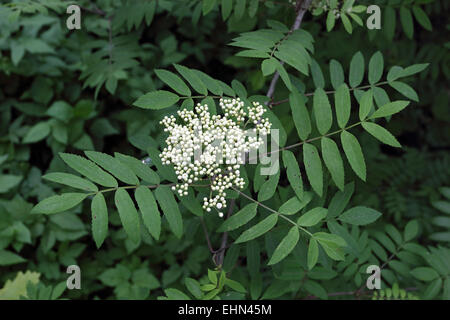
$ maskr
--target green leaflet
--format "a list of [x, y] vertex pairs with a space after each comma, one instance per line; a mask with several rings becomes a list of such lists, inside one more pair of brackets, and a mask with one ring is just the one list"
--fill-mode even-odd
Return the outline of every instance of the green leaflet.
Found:
[[408, 7], [402, 6], [401, 6], [399, 11], [400, 15], [400, 21], [404, 31], [406, 35], [409, 39], [413, 38], [414, 29], [413, 24], [413, 20], [411, 12]]
[[279, 244], [273, 253], [268, 263], [268, 265], [272, 265], [277, 263], [284, 259], [294, 248], [298, 242], [299, 238], [299, 230], [297, 226], [293, 226]]
[[335, 24], [336, 17], [333, 11], [334, 10], [329, 10], [327, 15], [326, 22], [326, 27], [328, 32], [332, 30], [334, 28]]
[[69, 123], [68, 122], [73, 116], [73, 110], [71, 106], [66, 102], [62, 100], [63, 101], [56, 101], [47, 109], [46, 114], [65, 123]]
[[332, 125], [333, 118], [332, 113], [331, 106], [326, 93], [322, 88], [317, 88], [314, 93], [313, 102], [314, 115], [316, 120], [316, 124], [319, 132], [322, 135], [326, 134], [330, 129]]
[[311, 64], [311, 73], [315, 87], [318, 88], [322, 88], [322, 90], [325, 86], [325, 82], [324, 77], [319, 64], [315, 61], [317, 60], [312, 59]]
[[291, 66], [303, 74], [308, 75], [308, 64], [310, 60], [309, 55], [303, 46], [299, 42], [288, 39], [284, 41], [278, 47], [276, 52], [275, 50], [275, 56], [282, 61]]
[[175, 68], [191, 86], [195, 91], [203, 95], [207, 95], [208, 94], [207, 89], [205, 85], [201, 80], [193, 71], [186, 67], [181, 65], [175, 64], [174, 65]]
[[119, 188], [115, 193], [114, 201], [119, 213], [120, 219], [126, 233], [131, 241], [135, 243], [139, 243], [141, 236], [140, 225], [138, 213], [132, 200], [127, 191], [123, 188]]
[[186, 287], [193, 296], [197, 299], [201, 299], [203, 295], [202, 291], [201, 290], [199, 282], [197, 280], [187, 277], [186, 277], [184, 282], [186, 286]]
[[296, 213], [301, 210], [301, 203], [297, 197], [298, 196], [294, 196], [284, 203], [281, 206], [278, 211], [280, 213], [284, 215], [292, 215]]
[[423, 281], [431, 281], [439, 277], [439, 275], [434, 269], [427, 267], [419, 267], [412, 270], [411, 269], [411, 274], [417, 279]]
[[313, 236], [317, 241], [322, 242], [331, 242], [337, 245], [342, 247], [346, 245], [346, 244], [345, 240], [341, 237], [337, 235], [323, 232], [318, 232], [314, 234], [313, 235]]
[[401, 147], [400, 143], [397, 140], [390, 132], [381, 126], [377, 124], [369, 122], [362, 122], [362, 127], [373, 136], [380, 141], [384, 143], [393, 147]]
[[235, 79], [231, 81], [232, 89], [236, 92], [237, 96], [243, 99], [246, 99], [247, 97], [247, 91], [244, 85], [239, 81]]
[[177, 289], [171, 288], [167, 288], [169, 289], [164, 289], [164, 292], [169, 300], [192, 300], [186, 294], [181, 291]]
[[17, 42], [12, 42], [11, 45], [11, 60], [16, 67], [22, 59], [25, 53], [25, 47]]
[[254, 17], [256, 14], [258, 10], [260, 0], [250, 0], [249, 6], [248, 7], [248, 11], [249, 17]]
[[222, 19], [225, 21], [230, 15], [232, 11], [233, 5], [233, 0], [222, 0], [221, 3], [221, 7]]
[[261, 65], [261, 70], [263, 74], [263, 76], [267, 76], [272, 74], [275, 72], [279, 62], [276, 59], [272, 57], [271, 58], [263, 60], [262, 64]]
[[75, 188], [87, 191], [90, 191], [97, 192], [98, 190], [97, 186], [85, 179], [79, 177], [75, 175], [66, 173], [50, 173], [43, 176], [41, 177], [44, 179], [57, 183], [66, 185]]
[[319, 253], [318, 242], [313, 238], [311, 238], [309, 244], [308, 248], [307, 261], [308, 269], [310, 270], [316, 265], [318, 258]]
[[260, 188], [258, 194], [258, 201], [262, 202], [272, 198], [275, 193], [277, 189], [279, 179], [280, 175], [280, 170], [278, 170], [276, 174], [270, 175], [268, 180], [264, 182], [264, 183]]
[[100, 152], [92, 151], [85, 151], [86, 156], [93, 161], [112, 174], [118, 179], [128, 184], [132, 185], [136, 185], [140, 182], [132, 170], [117, 159], [109, 155]]
[[395, 66], [391, 67], [387, 75], [387, 81], [390, 82], [391, 82], [397, 79], [402, 77], [402, 74], [404, 70], [402, 67], [398, 66]]
[[40, 122], [38, 123], [32, 127], [30, 129], [24, 137], [22, 142], [25, 143], [34, 143], [39, 141], [42, 140], [47, 137], [50, 132], [50, 126], [48, 122]]
[[257, 203], [252, 203], [247, 205], [227, 219], [228, 220], [224, 221], [218, 229], [217, 232], [224, 232], [233, 230], [238, 228], [246, 224], [256, 216], [257, 210]]
[[401, 233], [392, 225], [386, 225], [384, 229], [389, 236], [395, 241], [397, 245], [401, 245], [403, 243], [403, 239]]
[[12, 188], [18, 185], [22, 179], [24, 177], [20, 176], [13, 175], [7, 174], [0, 174], [0, 193], [3, 193], [7, 192]]
[[374, 84], [378, 82], [380, 80], [383, 73], [384, 66], [384, 62], [382, 53], [378, 50], [371, 58], [369, 62], [368, 73], [368, 79], [370, 84]]
[[126, 166], [131, 169], [134, 173], [136, 175], [143, 180], [150, 183], [155, 184], [159, 184], [160, 180], [158, 174], [146, 165], [137, 159], [133, 157], [116, 152], [115, 157]]
[[159, 239], [161, 228], [161, 218], [160, 213], [158, 209], [157, 204], [153, 195], [149, 188], [144, 186], [141, 186], [136, 189], [135, 194], [135, 198], [142, 216], [144, 224], [147, 228], [150, 234], [157, 240]]
[[194, 69], [190, 70], [200, 79], [209, 91], [213, 94], [218, 96], [222, 96], [223, 95], [223, 91], [221, 86], [219, 82], [211, 77], [207, 74], [199, 70]]
[[258, 273], [260, 269], [261, 255], [261, 250], [258, 242], [257, 240], [255, 241], [250, 241], [246, 243], [246, 248], [247, 266], [248, 272], [251, 274], [256, 274]]
[[409, 241], [411, 240], [418, 234], [419, 230], [419, 224], [417, 220], [410, 220], [406, 225], [404, 231], [404, 237], [405, 241]]
[[304, 227], [309, 227], [313, 226], [317, 224], [327, 216], [328, 210], [324, 208], [317, 207], [310, 210], [304, 214], [298, 219], [297, 224]]
[[60, 195], [55, 195], [45, 199], [38, 203], [31, 211], [31, 213], [35, 214], [53, 214], [65, 211], [74, 207], [86, 198], [88, 194], [86, 193], [65, 193]]
[[341, 12], [341, 16], [340, 17], [344, 26], [345, 30], [350, 34], [352, 33], [353, 28], [351, 22], [348, 18], [347, 15], [343, 12]]
[[371, 115], [369, 119], [373, 119], [382, 117], [386, 117], [394, 114], [399, 112], [408, 106], [409, 102], [410, 101], [398, 100], [400, 101], [396, 101], [388, 103], [382, 106]]
[[323, 232], [318, 232], [313, 234], [313, 238], [318, 241], [326, 253], [331, 259], [339, 261], [344, 259], [344, 253], [342, 248], [347, 244], [340, 236]]
[[[441, 287], [442, 287], [442, 279], [440, 278], [433, 280], [428, 286], [423, 294], [423, 299], [430, 300], [434, 298], [439, 292]], [[448, 280], [446, 280], [447, 284], [448, 286]]]
[[374, 99], [378, 107], [390, 102], [390, 101], [389, 97], [384, 89], [379, 87], [374, 87], [370, 90], [372, 90]]
[[267, 53], [263, 51], [255, 50], [244, 50], [237, 53], [236, 56], [242, 57], [261, 58], [270, 58], [270, 55]]
[[234, 0], [236, 1], [236, 5], [234, 11], [235, 17], [236, 15], [236, 20], [241, 20], [246, 10], [245, 11], [246, 4], [246, 0]]
[[315, 146], [311, 144], [305, 143], [303, 146], [303, 157], [306, 173], [312, 187], [315, 192], [321, 197], [323, 193], [323, 177], [322, 164], [317, 150]]
[[233, 244], [234, 245], [231, 245], [226, 254], [225, 257], [223, 265], [223, 271], [229, 272], [236, 264], [240, 255], [240, 250], [241, 246]]
[[187, 98], [186, 100], [185, 98], [181, 105], [180, 109], [182, 109], [193, 110], [194, 102], [195, 101], [191, 98]]
[[216, 3], [216, 0], [203, 0], [203, 15], [207, 15], [214, 7]]
[[238, 282], [227, 278], [226, 280], [225, 278], [225, 282], [224, 284], [229, 287], [236, 291], [241, 293], [245, 293], [247, 292], [245, 288]]
[[291, 81], [289, 76], [287, 72], [282, 64], [278, 62], [277, 64], [277, 68], [276, 68], [282, 80], [286, 86], [288, 90], [292, 91], [293, 89]]
[[311, 132], [311, 123], [309, 113], [307, 109], [305, 104], [305, 100], [304, 96], [299, 93], [299, 92], [295, 90], [291, 92], [289, 97], [289, 101], [294, 123], [297, 130], [298, 135], [301, 140], [306, 140]]
[[108, 232], [108, 214], [105, 199], [102, 193], [97, 193], [92, 200], [91, 205], [92, 227], [92, 234], [97, 247], [100, 248], [106, 237]]
[[133, 104], [135, 106], [146, 109], [163, 109], [169, 107], [173, 105], [179, 101], [179, 96], [171, 92], [163, 90], [159, 90], [157, 91], [153, 91], [146, 94], [138, 98]]
[[155, 69], [155, 74], [167, 85], [178, 93], [184, 96], [191, 96], [191, 92], [189, 88], [180, 77], [173, 73], [169, 71], [162, 69]]
[[353, 182], [346, 184], [343, 191], [338, 191], [332, 198], [328, 207], [329, 212], [328, 215], [329, 218], [333, 218], [341, 214], [349, 202], [352, 195], [353, 195], [354, 189], [354, 182]]
[[338, 87], [334, 95], [335, 99], [335, 104], [337, 121], [340, 128], [345, 128], [348, 121], [350, 117], [351, 106], [351, 102], [349, 90], [348, 86], [344, 83]]
[[264, 234], [272, 229], [276, 224], [278, 220], [278, 215], [275, 213], [270, 215], [252, 227], [245, 231], [236, 239], [235, 244], [236, 244], [252, 240]]
[[334, 89], [336, 90], [343, 84], [345, 80], [343, 68], [341, 64], [337, 61], [333, 59], [332, 59], [329, 66], [330, 72], [330, 77], [331, 83]]
[[70, 167], [83, 175], [94, 182], [101, 185], [105, 187], [116, 187], [118, 186], [117, 182], [113, 176], [108, 173], [104, 171], [93, 162], [89, 160], [77, 155], [64, 153], [60, 153], [60, 156], [66, 164]]
[[208, 107], [208, 111], [211, 113], [209, 114], [215, 115], [217, 114], [217, 110], [215, 101], [214, 100], [211, 96], [205, 97], [207, 98], [202, 99], [200, 103], [203, 105], [207, 105]]
[[[16, 254], [12, 252], [5, 250], [0, 250], [0, 266], [7, 266], [16, 264], [26, 262], [27, 260]], [[1, 293], [1, 289], [0, 291]]]
[[373, 107], [373, 93], [371, 89], [367, 90], [362, 96], [360, 100], [359, 115], [360, 120], [362, 121], [366, 119]]
[[364, 26], [364, 23], [360, 17], [356, 14], [352, 12], [349, 13], [349, 14], [352, 19], [359, 25], [362, 27]]
[[357, 206], [346, 211], [341, 215], [339, 216], [339, 220], [343, 222], [352, 224], [357, 225], [366, 225], [371, 223], [377, 220], [381, 215], [381, 213], [373, 209], [361, 206]]
[[361, 52], [359, 50], [352, 58], [350, 64], [349, 79], [349, 83], [352, 88], [354, 88], [361, 84], [362, 81], [364, 76], [365, 67], [364, 62], [364, 58]]
[[402, 69], [400, 73], [400, 77], [405, 77], [413, 75], [422, 71], [430, 65], [429, 63], [425, 63], [421, 64], [416, 64], [409, 66], [404, 69]]
[[391, 81], [393, 82], [389, 82], [389, 85], [407, 98], [412, 100], [418, 102], [419, 100], [418, 96], [416, 92], [413, 88], [406, 84], [402, 82], [396, 81]]
[[222, 89], [224, 95], [226, 95], [230, 97], [235, 97], [236, 95], [236, 94], [232, 88], [224, 82], [219, 80], [216, 80], [219, 85]]
[[303, 199], [303, 183], [300, 169], [297, 161], [293, 153], [288, 150], [284, 150], [282, 153], [283, 162], [286, 168], [286, 172], [288, 180], [292, 188], [299, 199]]
[[340, 153], [336, 144], [332, 139], [326, 137], [322, 137], [321, 142], [322, 157], [326, 166], [331, 174], [332, 178], [336, 185], [340, 190], [344, 190], [344, 168], [342, 159]]
[[181, 214], [177, 203], [172, 192], [169, 187], [165, 186], [159, 186], [155, 191], [155, 196], [169, 224], [170, 228], [177, 238], [181, 238], [183, 231], [183, 223]]
[[419, 24], [427, 30], [430, 31], [432, 31], [432, 25], [430, 20], [425, 12], [422, 8], [417, 5], [414, 5], [412, 8], [413, 13], [415, 18], [419, 23]]
[[210, 270], [209, 268], [208, 271], [208, 278], [212, 284], [213, 284], [217, 285], [218, 283], [218, 276], [217, 274], [218, 272]]
[[353, 171], [365, 182], [366, 176], [366, 167], [364, 157], [359, 143], [355, 136], [350, 133], [346, 131], [342, 131], [341, 136], [341, 143], [347, 158]]
[[292, 215], [296, 213], [305, 207], [310, 203], [314, 196], [312, 192], [305, 192], [305, 193], [301, 201], [295, 196], [291, 198], [280, 206], [278, 212], [284, 215]]

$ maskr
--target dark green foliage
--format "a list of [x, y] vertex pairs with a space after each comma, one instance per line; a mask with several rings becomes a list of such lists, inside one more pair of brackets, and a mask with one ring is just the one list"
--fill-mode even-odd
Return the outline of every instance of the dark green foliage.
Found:
[[[445, 37], [448, 0], [302, 1], [308, 7], [298, 26], [295, 16], [304, 9], [296, 1], [226, 0], [123, 0], [77, 1], [81, 8], [81, 30], [66, 29], [68, 1], [13, 1], [0, 1], [0, 288], [0, 299], [367, 299], [450, 299], [450, 137], [448, 41]], [[159, 121], [181, 109], [192, 110], [197, 103], [206, 104], [211, 114], [222, 114], [219, 98], [234, 98], [263, 104], [273, 128], [279, 129], [279, 150], [269, 150], [279, 157], [279, 168], [272, 176], [261, 175], [262, 163], [241, 166], [244, 188], [227, 190], [225, 219], [202, 209], [202, 199], [210, 194], [209, 178], [190, 184], [187, 196], [180, 196], [170, 189], [178, 181], [174, 169], [159, 159], [167, 135]], [[67, 266], [81, 266], [81, 290], [66, 290]], [[366, 6], [381, 6], [381, 30], [368, 30]], [[366, 289], [367, 266], [381, 267], [381, 290]]]

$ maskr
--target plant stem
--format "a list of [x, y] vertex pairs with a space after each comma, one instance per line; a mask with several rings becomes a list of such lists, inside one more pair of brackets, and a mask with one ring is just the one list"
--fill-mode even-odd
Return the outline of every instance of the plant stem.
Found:
[[[298, 0], [297, 3], [296, 7], [297, 15], [295, 21], [290, 30], [288, 34], [288, 35], [299, 28], [300, 26], [305, 13], [310, 5], [312, 1], [313, 0]], [[266, 96], [270, 98], [271, 100], [275, 90], [275, 88], [277, 83], [280, 75], [278, 71], [276, 71], [272, 79], [268, 90]], [[283, 64], [283, 62], [280, 63]]]
[[[349, 91], [360, 90], [367, 89], [373, 87], [381, 86], [389, 83], [388, 81], [384, 81], [371, 85], [367, 85], [359, 87], [351, 88], [349, 88]], [[269, 107], [281, 104], [289, 101], [289, 98], [278, 101], [272, 102], [268, 104]], [[332, 94], [336, 92], [335, 90], [328, 90], [330, 91], [325, 91], [326, 94]], [[305, 93], [304, 96], [313, 96], [314, 94], [314, 92], [308, 92], [310, 93]]]
[[296, 226], [302, 231], [309, 235], [310, 237], [314, 237], [313, 236], [309, 231], [304, 228], [300, 226], [292, 220], [284, 215], [273, 209], [250, 197], [236, 188], [232, 187], [233, 189], [246, 198], [254, 202], [263, 208], [264, 208], [269, 211], [276, 214], [283, 219]]
[[[279, 152], [285, 150], [291, 149], [302, 145], [306, 143], [309, 143], [320, 139], [324, 137], [328, 137], [341, 132], [349, 129], [361, 124], [361, 123], [365, 121], [362, 121], [355, 123], [345, 128], [340, 129], [330, 133], [316, 137], [299, 142], [282, 148], [265, 153], [260, 155], [260, 157], [262, 156], [266, 156], [270, 154]], [[248, 159], [249, 163], [253, 160], [256, 160], [256, 158], [250, 158], [252, 159]]]
[[[217, 251], [218, 252], [218, 256], [216, 258], [216, 265], [221, 267], [223, 265], [224, 257], [227, 246], [228, 236], [228, 232], [224, 232], [222, 236], [221, 246], [220, 247]], [[225, 220], [228, 219], [231, 215], [234, 208], [235, 203], [235, 199], [231, 199], [226, 218]]]
[[212, 245], [208, 232], [206, 225], [204, 221], [203, 217], [200, 217], [200, 219], [205, 236], [210, 253], [214, 254], [215, 252], [215, 251], [212, 246]]

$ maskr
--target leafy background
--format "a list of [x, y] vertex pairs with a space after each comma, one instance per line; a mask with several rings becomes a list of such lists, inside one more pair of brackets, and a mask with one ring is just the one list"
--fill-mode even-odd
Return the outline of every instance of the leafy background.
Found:
[[[318, 1], [313, 1], [296, 36], [280, 44], [254, 42], [247, 32], [271, 28], [284, 38], [296, 18], [295, 1], [233, 0], [77, 1], [82, 8], [82, 29], [69, 31], [65, 26], [67, 1], [16, 1], [0, 1], [0, 286], [0, 298], [57, 299], [179, 299], [183, 298], [260, 299], [368, 299], [372, 298], [449, 299], [450, 295], [450, 230], [450, 145], [448, 25], [447, 21], [448, 1], [431, 0]], [[359, 126], [352, 129], [363, 149], [367, 174], [364, 180], [345, 160], [345, 187], [341, 192], [333, 182], [337, 180], [324, 170], [324, 182], [314, 174], [306, 178], [301, 153], [297, 148], [283, 155], [282, 163], [297, 159], [302, 172], [305, 192], [311, 199], [303, 205], [302, 214], [318, 207], [328, 208], [328, 220], [311, 231], [338, 235], [345, 240], [343, 261], [334, 261], [321, 248], [314, 268], [310, 268], [308, 254], [309, 238], [291, 229], [289, 223], [280, 223], [270, 232], [254, 240], [226, 247], [223, 266], [217, 269], [217, 256], [210, 252], [203, 230], [205, 225], [214, 248], [220, 247], [224, 228], [218, 216], [198, 213], [190, 205], [176, 200], [183, 222], [182, 236], [173, 232], [169, 219], [164, 216], [158, 240], [140, 223], [139, 241], [128, 237], [111, 195], [105, 193], [109, 220], [108, 235], [98, 250], [91, 234], [90, 200], [63, 212], [51, 215], [31, 214], [33, 207], [45, 198], [74, 190], [42, 178], [51, 172], [72, 172], [60, 157], [60, 152], [84, 155], [84, 150], [94, 150], [113, 155], [118, 152], [142, 160], [165, 181], [168, 173], [156, 167], [156, 152], [165, 142], [158, 120], [181, 106], [189, 108], [192, 103], [203, 101], [213, 107], [215, 100], [185, 98], [169, 109], [146, 110], [132, 105], [147, 106], [157, 100], [162, 108], [175, 102], [166, 102], [168, 89], [155, 70], [166, 70], [181, 74], [174, 64], [204, 72], [199, 75], [212, 95], [231, 94], [258, 99], [267, 92], [275, 69], [281, 74], [271, 105], [276, 126], [283, 129], [285, 145], [295, 144], [303, 134], [291, 107], [298, 104], [299, 92], [335, 91], [342, 82], [340, 68], [348, 81], [353, 63], [362, 56], [365, 62], [352, 69], [363, 73], [362, 85], [373, 85], [389, 79], [392, 66], [408, 66], [429, 63], [402, 79], [402, 84], [383, 86], [374, 98], [378, 108], [386, 95], [392, 100], [411, 100], [409, 107], [382, 124], [403, 144], [401, 149], [382, 144]], [[301, 208], [284, 169], [265, 183], [255, 174], [256, 168], [249, 166], [247, 172], [250, 182], [245, 194], [269, 207], [291, 214], [289, 204]], [[376, 4], [382, 8], [382, 30], [367, 30], [365, 10], [346, 11], [337, 18], [328, 8], [335, 3], [340, 8]], [[382, 215], [374, 221], [339, 223], [333, 219], [345, 210], [362, 206], [372, 208]], [[382, 266], [382, 290], [374, 293], [365, 289], [366, 267], [371, 264]], [[73, 264], [79, 265], [82, 271], [81, 290], [65, 290], [66, 267]], [[288, 232], [296, 241], [286, 258], [271, 255]], [[235, 240], [244, 231], [269, 214], [269, 210], [258, 207], [258, 218], [228, 235]], [[351, 118], [358, 119], [358, 107], [363, 91], [354, 90]], [[261, 46], [274, 48], [269, 59], [256, 58]], [[241, 194], [236, 201], [240, 210], [253, 202]], [[212, 86], [211, 78], [223, 82], [220, 90]], [[193, 96], [207, 88], [195, 88], [187, 96]], [[167, 92], [161, 96], [147, 95], [161, 89]], [[313, 135], [326, 129], [313, 126]], [[285, 259], [271, 265], [270, 258]], [[289, 44], [298, 51], [291, 57]], [[316, 164], [322, 160], [314, 159], [304, 163]]]

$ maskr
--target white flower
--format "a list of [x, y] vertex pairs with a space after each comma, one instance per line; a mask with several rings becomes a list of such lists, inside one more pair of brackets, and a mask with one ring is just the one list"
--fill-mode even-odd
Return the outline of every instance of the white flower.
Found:
[[[240, 175], [240, 167], [244, 162], [244, 156], [251, 151], [259, 148], [264, 142], [262, 136], [268, 135], [272, 126], [267, 118], [262, 118], [265, 111], [264, 107], [255, 101], [247, 108], [248, 112], [244, 111], [244, 102], [239, 99], [222, 99], [218, 102], [225, 115], [213, 115], [209, 113], [207, 105], [197, 104], [193, 111], [184, 109], [177, 112], [182, 123], [177, 123], [177, 119], [173, 115], [164, 117], [161, 122], [165, 127], [164, 131], [170, 133], [166, 140], [167, 145], [159, 156], [164, 165], [172, 164], [179, 181], [175, 188], [180, 196], [186, 195], [189, 184], [200, 179], [209, 179], [211, 183], [211, 197], [203, 199], [203, 209], [210, 213], [212, 207], [219, 210], [226, 207], [226, 190], [232, 187], [243, 188], [245, 181]], [[252, 135], [248, 135], [245, 128], [246, 124], [254, 124]], [[218, 211], [219, 216], [223, 218], [223, 213]]]

